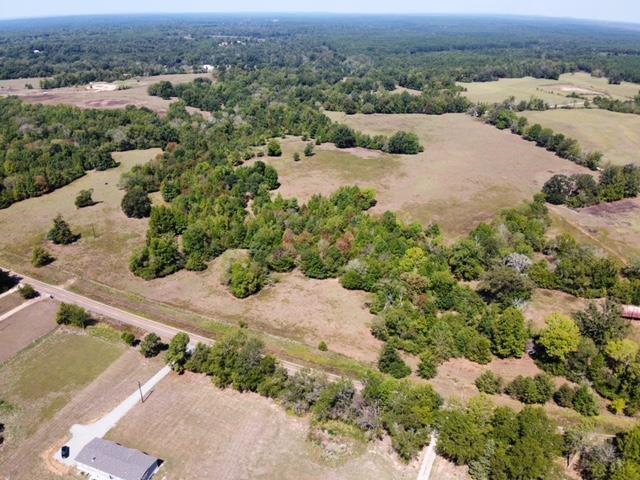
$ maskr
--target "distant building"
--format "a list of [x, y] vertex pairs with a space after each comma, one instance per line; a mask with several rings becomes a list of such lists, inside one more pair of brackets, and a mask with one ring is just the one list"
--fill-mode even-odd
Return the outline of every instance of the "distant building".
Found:
[[640, 308], [639, 306], [629, 305], [624, 305], [623, 308], [622, 316], [625, 318], [633, 320], [640, 320]]
[[124, 447], [116, 443], [99, 438], [94, 438], [83, 448], [75, 458], [75, 463], [78, 470], [88, 475], [91, 480], [150, 480], [161, 465], [161, 460], [134, 449]]
[[114, 91], [118, 89], [118, 85], [106, 82], [91, 82], [88, 87], [88, 89], [98, 91]]

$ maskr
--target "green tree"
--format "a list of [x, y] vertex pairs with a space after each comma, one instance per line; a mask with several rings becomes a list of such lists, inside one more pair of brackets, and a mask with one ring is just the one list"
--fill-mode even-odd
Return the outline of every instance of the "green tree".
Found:
[[389, 138], [387, 149], [389, 153], [396, 154], [416, 154], [424, 150], [423, 149], [418, 138], [414, 133], [409, 133], [402, 131], [398, 131]]
[[134, 186], [126, 192], [122, 200], [121, 207], [126, 216], [132, 218], [141, 218], [148, 217], [151, 212], [151, 202], [147, 193], [141, 186]]
[[256, 262], [252, 261], [238, 261], [231, 263], [229, 271], [229, 287], [233, 295], [239, 298], [245, 298], [259, 291], [265, 285], [267, 277], [263, 267]]
[[32, 285], [24, 283], [20, 287], [19, 292], [23, 299], [31, 299], [35, 298], [39, 296], [39, 293], [34, 289]]
[[478, 290], [479, 293], [491, 302], [495, 302], [504, 307], [509, 307], [526, 300], [530, 299], [533, 289], [533, 282], [525, 275], [519, 273], [513, 269], [508, 267], [497, 267], [483, 275]]
[[580, 344], [580, 331], [574, 321], [570, 318], [560, 314], [552, 314], [546, 320], [546, 326], [542, 331], [538, 341], [544, 348], [547, 355], [554, 360], [559, 361], [564, 361], [568, 354], [577, 351]]
[[48, 240], [49, 240], [56, 244], [66, 245], [74, 242], [80, 238], [80, 234], [74, 234], [71, 230], [67, 222], [63, 219], [61, 215], [58, 215], [54, 220], [54, 224], [52, 228], [47, 235]]
[[425, 379], [429, 379], [434, 378], [437, 374], [437, 368], [439, 364], [439, 360], [433, 352], [429, 350], [426, 350], [420, 354], [420, 361], [417, 372], [420, 377]]
[[573, 397], [572, 405], [575, 410], [582, 415], [587, 416], [595, 416], [599, 414], [597, 402], [594, 396], [586, 385], [582, 385], [578, 388], [577, 388]]
[[606, 345], [609, 341], [622, 339], [626, 334], [630, 327], [629, 322], [622, 317], [622, 310], [620, 306], [610, 300], [606, 300], [600, 308], [595, 302], [591, 302], [585, 310], [576, 312], [573, 317], [582, 335], [592, 339], [597, 346], [601, 348]]
[[267, 148], [268, 156], [274, 157], [278, 157], [282, 155], [282, 151], [280, 143], [277, 140], [273, 139], [268, 144]]
[[47, 250], [40, 246], [33, 247], [31, 262], [33, 266], [37, 267], [41, 267], [47, 265], [55, 260], [54, 258]]
[[408, 376], [411, 372], [411, 370], [402, 359], [395, 348], [391, 345], [387, 343], [383, 348], [379, 357], [378, 363], [378, 367], [381, 372], [389, 374], [396, 378], [402, 378]]
[[493, 345], [493, 350], [495, 354], [502, 358], [510, 357], [521, 358], [524, 353], [527, 341], [529, 336], [525, 324], [524, 317], [520, 310], [513, 308], [508, 308], [504, 312], [493, 319], [491, 327], [491, 338]]
[[75, 206], [78, 208], [82, 208], [94, 205], [95, 203], [92, 197], [93, 189], [89, 189], [87, 190], [81, 190], [78, 194], [75, 199]]
[[122, 332], [121, 337], [122, 339], [127, 345], [132, 346], [135, 344], [136, 340], [135, 334], [130, 331], [126, 330]]
[[152, 332], [144, 337], [140, 344], [140, 352], [144, 357], [149, 358], [157, 356], [160, 352], [162, 348], [162, 344], [159, 336]]
[[56, 320], [57, 324], [75, 326], [81, 328], [86, 328], [91, 322], [91, 316], [84, 308], [71, 304], [61, 303], [56, 315]]
[[294, 162], [299, 162], [301, 158], [299, 152], [294, 152], [293, 158]]
[[185, 366], [189, 358], [188, 347], [190, 339], [188, 335], [183, 332], [178, 332], [172, 339], [169, 345], [166, 355], [166, 360], [173, 370], [181, 374], [185, 371]]

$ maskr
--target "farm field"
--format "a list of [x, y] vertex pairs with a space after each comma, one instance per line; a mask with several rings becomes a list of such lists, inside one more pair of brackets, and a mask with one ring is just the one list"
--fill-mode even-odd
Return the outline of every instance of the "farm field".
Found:
[[377, 158], [353, 159], [355, 155], [335, 154], [326, 162], [323, 154], [294, 163], [286, 155], [276, 160], [268, 159], [280, 172], [282, 195], [308, 196], [322, 186], [322, 193], [332, 191], [341, 184], [356, 183], [376, 189], [378, 203], [373, 211], [396, 210], [405, 220], [416, 221], [426, 225], [434, 221], [441, 226], [448, 240], [467, 233], [480, 222], [490, 220], [500, 210], [530, 199], [554, 173], [584, 173], [588, 170], [562, 159], [511, 134], [481, 123], [464, 114], [451, 114], [439, 116], [411, 115], [347, 115], [340, 113], [329, 113], [333, 119], [370, 134], [389, 134], [400, 129], [417, 133], [426, 149], [422, 154], [408, 156], [391, 156], [379, 153]]
[[173, 479], [187, 478], [246, 479], [356, 479], [367, 478], [388, 479], [414, 479], [417, 473], [417, 462], [406, 466], [390, 453], [390, 445], [384, 442], [355, 446], [344, 460], [331, 465], [322, 459], [319, 447], [307, 441], [308, 420], [289, 415], [278, 405], [258, 395], [218, 389], [204, 376], [186, 374], [182, 376], [172, 375], [163, 380], [144, 404], [139, 404], [106, 436], [111, 440], [136, 448], [162, 458], [165, 462], [159, 472], [159, 478]]
[[[143, 77], [138, 77], [119, 82], [114, 82], [113, 85], [125, 87], [121, 89], [101, 91], [87, 88], [87, 86], [70, 87], [42, 90], [39, 86], [40, 78], [8, 80], [0, 80], [0, 96], [17, 95], [26, 103], [55, 104], [68, 104], [84, 108], [122, 108], [128, 105], [148, 108], [160, 114], [166, 113], [172, 101], [148, 95], [147, 88], [154, 83], [165, 80], [175, 84], [191, 82], [196, 78], [209, 77], [211, 75], [201, 74], [174, 74]], [[31, 85], [33, 89], [26, 88], [27, 83]], [[191, 112], [199, 110], [189, 108]]]
[[0, 322], [0, 363], [5, 362], [11, 358], [17, 353], [46, 334], [52, 331], [56, 327], [55, 316], [58, 307], [58, 303], [54, 301], [44, 300], [35, 303], [26, 307]]
[[[83, 352], [95, 345], [104, 346], [116, 353], [116, 358], [108, 357], [108, 361], [90, 357], [85, 361], [93, 376], [81, 386], [74, 387], [66, 404], [57, 406], [56, 411], [51, 413], [45, 422], [40, 420], [37, 425], [25, 418], [26, 413], [20, 409], [7, 421], [7, 428], [11, 432], [16, 429], [19, 434], [27, 425], [31, 429], [27, 438], [23, 435], [19, 437], [13, 435], [6, 440], [4, 448], [0, 453], [0, 471], [14, 480], [55, 480], [73, 478], [78, 478], [51, 461], [51, 454], [63, 445], [69, 434], [69, 428], [76, 423], [89, 423], [102, 416], [117, 405], [136, 388], [138, 380], [145, 380], [158, 371], [162, 362], [157, 359], [144, 359], [136, 350], [126, 349], [120, 344], [112, 344], [89, 336], [67, 335], [84, 339]], [[101, 363], [101, 370], [97, 373], [94, 367]]]
[[539, 79], [531, 77], [517, 78], [506, 78], [488, 82], [457, 83], [467, 89], [463, 94], [474, 102], [483, 102], [492, 103], [501, 102], [512, 95], [518, 100], [528, 100], [532, 97], [540, 98], [552, 106], [574, 104], [580, 107], [584, 104], [584, 100], [567, 97], [574, 92], [587, 98], [601, 95], [623, 100], [633, 98], [640, 89], [640, 85], [623, 81], [620, 85], [611, 85], [606, 78], [592, 77], [589, 73], [581, 72], [561, 74], [559, 80]]
[[572, 109], [568, 110], [552, 110], [541, 112], [526, 112], [522, 114], [528, 119], [530, 124], [537, 123], [577, 140], [585, 151], [600, 150], [604, 155], [604, 161], [619, 165], [630, 163], [640, 165], [640, 158], [638, 154], [640, 147], [640, 115], [619, 113], [598, 109]]
[[58, 329], [37, 343], [21, 352], [4, 364], [0, 365], [0, 391], [4, 400], [13, 406], [13, 410], [5, 422], [7, 426], [6, 445], [0, 453], [0, 471], [7, 472], [11, 452], [20, 445], [51, 419], [83, 389], [104, 371], [123, 353], [124, 345], [110, 343], [83, 333]]

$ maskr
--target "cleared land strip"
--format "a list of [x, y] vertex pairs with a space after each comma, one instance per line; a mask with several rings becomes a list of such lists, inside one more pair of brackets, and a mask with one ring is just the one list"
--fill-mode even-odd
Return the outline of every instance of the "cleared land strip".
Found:
[[[215, 343], [213, 339], [155, 321], [91, 299], [67, 290], [62, 287], [49, 284], [16, 272], [10, 272], [22, 279], [22, 281], [30, 284], [44, 296], [50, 296], [62, 302], [74, 304], [82, 307], [91, 312], [146, 331], [155, 333], [165, 340], [170, 340], [178, 333], [182, 332], [187, 333], [192, 341], [211, 345]], [[286, 368], [289, 373], [294, 373], [304, 368], [303, 366], [289, 361], [280, 360], [281, 365]], [[326, 372], [327, 377], [333, 381], [339, 380], [341, 376]]]
[[8, 290], [1, 294], [0, 295], [0, 299], [13, 293], [19, 290], [19, 285], [16, 285], [16, 286]]

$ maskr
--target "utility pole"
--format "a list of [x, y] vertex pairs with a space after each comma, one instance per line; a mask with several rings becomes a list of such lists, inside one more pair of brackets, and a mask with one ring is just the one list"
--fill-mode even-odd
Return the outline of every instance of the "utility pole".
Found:
[[144, 397], [142, 392], [141, 387], [140, 381], [138, 381], [139, 393], [140, 393], [141, 403], [145, 402], [144, 401]]

